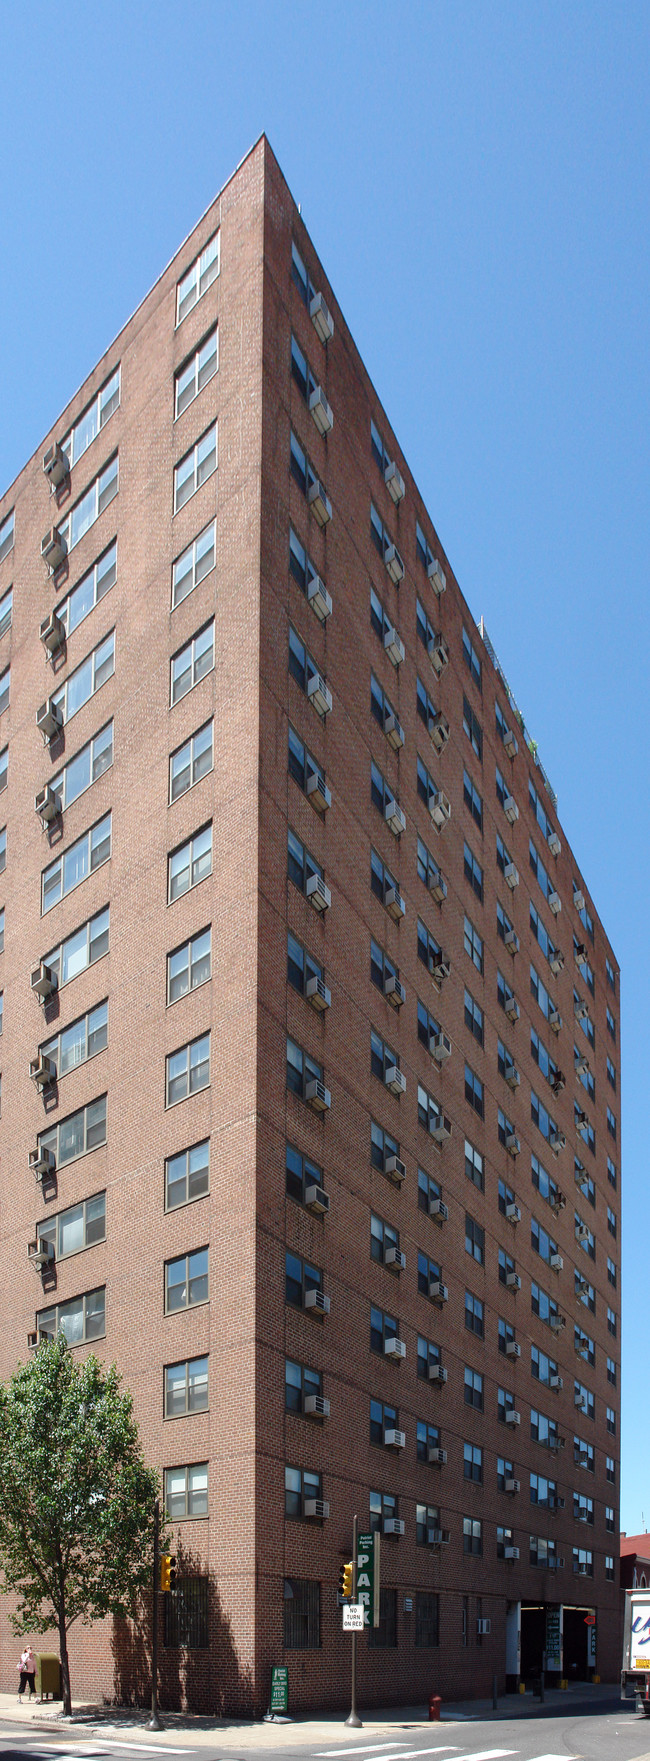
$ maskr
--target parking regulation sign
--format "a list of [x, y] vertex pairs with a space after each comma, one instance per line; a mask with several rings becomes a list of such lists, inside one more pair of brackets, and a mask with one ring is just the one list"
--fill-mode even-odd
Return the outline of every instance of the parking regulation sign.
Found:
[[343, 1610], [343, 1631], [363, 1631], [365, 1622], [365, 1615], [364, 1604], [352, 1604], [344, 1605]]

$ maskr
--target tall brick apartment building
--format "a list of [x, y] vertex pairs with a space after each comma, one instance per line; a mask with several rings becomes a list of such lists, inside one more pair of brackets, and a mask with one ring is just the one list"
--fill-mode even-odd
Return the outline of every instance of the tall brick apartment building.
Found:
[[[0, 502], [1, 1060], [2, 1375], [61, 1326], [75, 1348], [118, 1363], [132, 1392], [147, 1454], [163, 1476], [181, 1583], [164, 1612], [163, 1702], [264, 1709], [272, 1663], [288, 1663], [291, 1708], [342, 1704], [349, 1654], [335, 1593], [355, 1514], [382, 1533], [381, 1623], [359, 1642], [360, 1703], [474, 1691], [536, 1671], [544, 1648], [557, 1675], [615, 1674], [618, 1664], [619, 1090], [619, 968], [558, 819], [555, 798], [489, 640], [478, 630], [266, 139], [261, 138]], [[83, 1693], [146, 1693], [137, 1635], [106, 1629], [73, 1632], [74, 1687]], [[2, 1681], [14, 1681], [15, 1645], [2, 1627]]]

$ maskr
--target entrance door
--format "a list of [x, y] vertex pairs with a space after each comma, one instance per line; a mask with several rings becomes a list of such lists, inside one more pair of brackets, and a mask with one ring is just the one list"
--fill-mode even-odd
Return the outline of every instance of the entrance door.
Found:
[[590, 1679], [590, 1669], [588, 1659], [588, 1637], [589, 1629], [585, 1622], [585, 1617], [590, 1611], [586, 1608], [572, 1608], [564, 1605], [564, 1673], [569, 1682]]
[[527, 1683], [540, 1676], [546, 1640], [546, 1614], [545, 1605], [527, 1606], [522, 1604], [521, 1611], [521, 1679]]

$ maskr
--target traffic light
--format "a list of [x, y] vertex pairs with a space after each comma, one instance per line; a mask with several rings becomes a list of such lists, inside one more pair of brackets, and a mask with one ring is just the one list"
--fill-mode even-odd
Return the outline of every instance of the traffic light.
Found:
[[165, 1554], [160, 1556], [160, 1589], [163, 1593], [174, 1590], [176, 1586], [176, 1560], [175, 1556]]
[[352, 1596], [353, 1584], [353, 1562], [351, 1561], [341, 1566], [339, 1577], [339, 1596], [346, 1600], [350, 1600]]

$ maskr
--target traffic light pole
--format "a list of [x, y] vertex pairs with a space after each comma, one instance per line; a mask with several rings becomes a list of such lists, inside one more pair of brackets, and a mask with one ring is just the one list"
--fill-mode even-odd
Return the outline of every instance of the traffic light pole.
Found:
[[[357, 1635], [356, 1631], [352, 1631], [351, 1636], [352, 1649], [351, 1654], [351, 1711], [345, 1722], [346, 1727], [362, 1728], [362, 1722], [357, 1714], [356, 1699], [356, 1655]], [[358, 1534], [358, 1521], [356, 1513], [353, 1519], [353, 1562], [352, 1585], [352, 1603], [357, 1604]]]
[[152, 1649], [151, 1717], [146, 1727], [153, 1731], [160, 1731], [164, 1728], [158, 1716], [158, 1603], [160, 1570], [159, 1551], [160, 1517], [159, 1501], [156, 1499], [154, 1507], [153, 1566], [153, 1614]]

